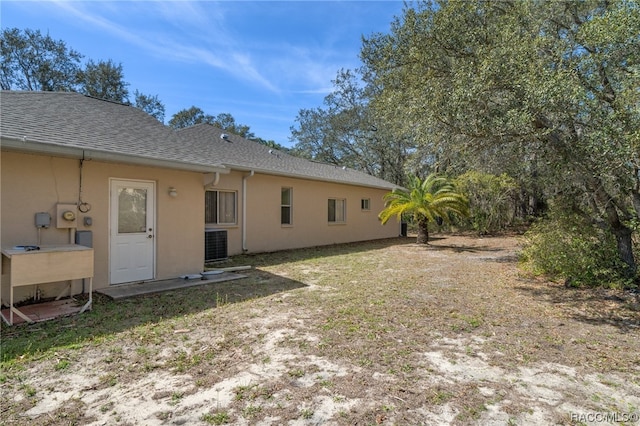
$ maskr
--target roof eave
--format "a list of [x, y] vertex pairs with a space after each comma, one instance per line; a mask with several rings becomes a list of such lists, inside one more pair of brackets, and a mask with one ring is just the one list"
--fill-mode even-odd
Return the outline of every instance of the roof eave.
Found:
[[262, 169], [254, 167], [240, 166], [228, 163], [224, 163], [224, 165], [227, 169], [231, 169], [239, 171], [250, 172], [252, 171], [256, 173], [300, 179], [334, 183], [353, 186], [357, 186], [391, 191], [395, 188], [399, 188], [399, 186], [386, 186], [362, 183], [345, 180], [326, 178], [310, 176], [310, 175], [285, 172], [280, 172], [268, 169]]
[[221, 164], [209, 165], [191, 163], [174, 160], [167, 160], [128, 154], [69, 146], [38, 142], [23, 139], [0, 136], [0, 141], [2, 149], [12, 151], [35, 154], [51, 155], [52, 156], [111, 162], [181, 170], [204, 173], [217, 172], [227, 174], [231, 171]]

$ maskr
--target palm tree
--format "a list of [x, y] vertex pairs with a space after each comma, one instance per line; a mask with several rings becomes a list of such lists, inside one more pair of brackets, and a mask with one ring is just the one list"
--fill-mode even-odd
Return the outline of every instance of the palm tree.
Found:
[[403, 214], [412, 215], [418, 227], [417, 244], [427, 244], [429, 239], [428, 224], [435, 221], [439, 218], [450, 223], [451, 216], [456, 215], [464, 217], [469, 216], [469, 203], [467, 198], [457, 190], [452, 181], [446, 178], [431, 174], [423, 180], [416, 176], [411, 178], [407, 189], [397, 188], [384, 196], [385, 208], [378, 216], [384, 225], [391, 217], [396, 216], [400, 219]]

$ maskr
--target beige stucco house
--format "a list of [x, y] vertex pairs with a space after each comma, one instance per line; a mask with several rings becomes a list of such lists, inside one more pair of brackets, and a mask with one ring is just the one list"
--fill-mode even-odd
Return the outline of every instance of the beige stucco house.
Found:
[[[175, 132], [139, 109], [74, 93], [2, 91], [0, 97], [1, 190], [0, 241], [3, 249], [21, 245], [58, 245], [79, 242], [92, 245], [94, 252], [94, 289], [130, 282], [163, 280], [201, 271], [205, 261], [247, 252], [252, 253], [393, 237], [399, 234], [399, 224], [380, 225], [377, 215], [383, 207], [383, 195], [394, 188], [393, 184], [354, 170], [304, 160], [222, 131], [210, 125], [199, 125]], [[15, 299], [30, 297], [30, 288], [24, 287]], [[73, 285], [73, 293], [81, 292], [81, 282]]]

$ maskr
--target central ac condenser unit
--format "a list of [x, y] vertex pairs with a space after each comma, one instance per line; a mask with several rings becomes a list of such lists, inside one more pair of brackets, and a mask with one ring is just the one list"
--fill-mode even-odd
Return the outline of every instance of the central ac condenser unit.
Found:
[[225, 259], [228, 257], [227, 250], [227, 231], [218, 229], [205, 229], [205, 262], [207, 262]]

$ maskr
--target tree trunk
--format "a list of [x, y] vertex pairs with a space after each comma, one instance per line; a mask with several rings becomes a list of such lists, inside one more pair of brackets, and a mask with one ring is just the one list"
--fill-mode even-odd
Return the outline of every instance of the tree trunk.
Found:
[[640, 192], [637, 190], [633, 190], [632, 193], [632, 200], [636, 215], [637, 218], [640, 219]]
[[417, 244], [428, 244], [429, 239], [428, 224], [428, 219], [424, 218], [420, 218], [417, 222]]
[[606, 219], [611, 231], [616, 239], [618, 253], [619, 257], [627, 266], [627, 272], [630, 277], [636, 276], [637, 268], [633, 252], [632, 234], [632, 230], [624, 224], [621, 220], [613, 200], [596, 178], [592, 178], [590, 182], [592, 191], [596, 201], [599, 205], [603, 207]]
[[636, 217], [640, 220], [640, 169], [636, 168], [634, 171], [635, 185], [631, 192], [632, 196], [632, 203], [634, 207], [636, 213]]
[[621, 227], [612, 230], [616, 240], [618, 253], [621, 259], [628, 267], [628, 273], [629, 277], [634, 277], [637, 271], [637, 267], [636, 265], [632, 247], [633, 247], [632, 238], [632, 231], [626, 226], [622, 225]]

